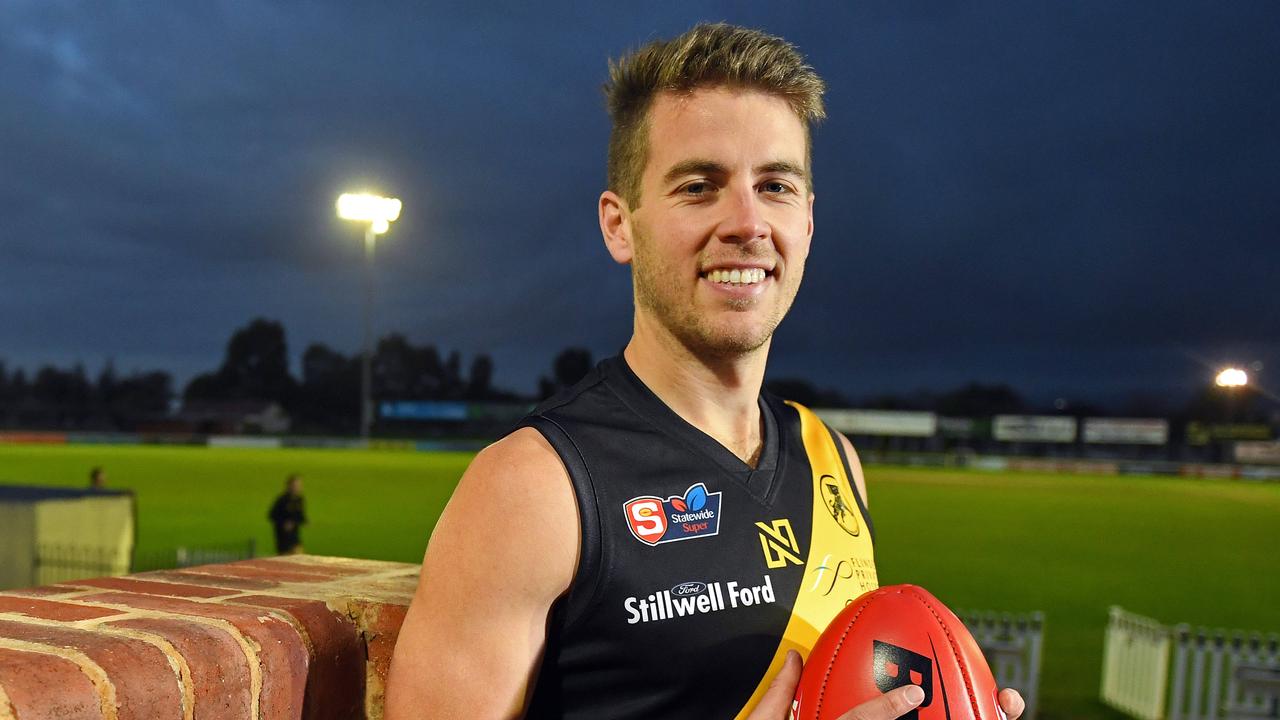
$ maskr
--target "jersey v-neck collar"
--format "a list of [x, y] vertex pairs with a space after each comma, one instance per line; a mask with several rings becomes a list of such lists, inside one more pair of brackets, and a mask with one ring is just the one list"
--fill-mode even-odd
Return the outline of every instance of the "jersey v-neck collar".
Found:
[[602, 362], [606, 382], [630, 409], [659, 429], [710, 460], [742, 486], [760, 502], [765, 503], [774, 485], [780, 455], [778, 421], [763, 395], [757, 399], [763, 421], [761, 454], [754, 469], [717, 440], [684, 419], [657, 396], [632, 370], [623, 356], [619, 355]]

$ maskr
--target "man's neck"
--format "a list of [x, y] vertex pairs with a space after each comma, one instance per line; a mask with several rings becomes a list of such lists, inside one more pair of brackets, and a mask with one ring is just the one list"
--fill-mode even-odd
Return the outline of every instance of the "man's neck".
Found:
[[762, 385], [769, 343], [755, 351], [739, 355], [707, 357], [692, 351], [666, 333], [646, 332], [639, 325], [623, 353], [627, 363], [640, 380], [679, 416], [719, 442], [749, 465], [755, 466], [764, 443], [758, 399]]

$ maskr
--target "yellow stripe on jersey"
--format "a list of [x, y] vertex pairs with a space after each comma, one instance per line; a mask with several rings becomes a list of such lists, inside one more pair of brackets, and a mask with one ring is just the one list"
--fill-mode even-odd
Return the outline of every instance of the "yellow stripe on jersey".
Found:
[[806, 659], [818, 637], [838, 612], [860, 595], [878, 586], [870, 533], [861, 518], [853, 488], [832, 436], [820, 419], [804, 406], [787, 401], [800, 415], [802, 440], [813, 472], [813, 498], [811, 536], [805, 563], [805, 575], [793, 604], [791, 616], [771, 663], [752, 696], [737, 717], [744, 718], [755, 708], [781, 667], [789, 650], [795, 650]]

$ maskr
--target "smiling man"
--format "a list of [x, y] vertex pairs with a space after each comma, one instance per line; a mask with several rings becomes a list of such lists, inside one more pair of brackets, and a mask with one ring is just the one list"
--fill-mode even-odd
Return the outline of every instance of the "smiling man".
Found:
[[[631, 267], [635, 308], [633, 334], [621, 356], [603, 362], [579, 384], [535, 409], [518, 430], [481, 452], [466, 472], [431, 537], [417, 593], [401, 630], [387, 689], [387, 718], [742, 718], [783, 720], [787, 715], [803, 656], [838, 610], [877, 583], [862, 473], [851, 444], [805, 409], [761, 392], [771, 337], [798, 293], [814, 230], [809, 126], [823, 117], [822, 82], [790, 44], [755, 30], [704, 24], [670, 41], [654, 43], [612, 65], [607, 93], [612, 121], [607, 189], [598, 201], [604, 243], [615, 262]], [[924, 693], [909, 685], [850, 710], [846, 719], [887, 720], [916, 708]], [[1007, 690], [1001, 700], [1016, 718], [1021, 698]]]

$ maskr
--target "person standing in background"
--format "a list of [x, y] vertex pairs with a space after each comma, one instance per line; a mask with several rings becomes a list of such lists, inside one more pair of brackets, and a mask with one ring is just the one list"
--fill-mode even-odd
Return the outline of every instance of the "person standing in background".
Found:
[[268, 516], [272, 523], [274, 529], [277, 553], [282, 555], [289, 554], [297, 554], [303, 552], [300, 537], [300, 526], [306, 523], [302, 490], [302, 478], [298, 473], [288, 475], [285, 485], [285, 490], [273, 503]]

